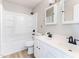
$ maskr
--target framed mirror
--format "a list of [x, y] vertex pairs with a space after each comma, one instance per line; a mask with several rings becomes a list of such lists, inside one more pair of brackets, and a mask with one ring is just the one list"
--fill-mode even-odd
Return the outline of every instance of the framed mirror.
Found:
[[79, 23], [79, 0], [74, 1], [76, 0], [62, 0], [63, 4], [62, 2], [63, 6], [63, 9], [61, 10], [65, 12], [63, 12], [63, 16], [62, 23], [65, 24], [72, 24]]
[[47, 8], [46, 7], [45, 16], [45, 24], [48, 25], [56, 24], [57, 20], [57, 4], [51, 6]]

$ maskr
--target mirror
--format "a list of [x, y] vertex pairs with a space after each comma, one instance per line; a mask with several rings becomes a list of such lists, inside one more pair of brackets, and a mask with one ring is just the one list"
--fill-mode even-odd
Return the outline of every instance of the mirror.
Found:
[[79, 17], [79, 13], [78, 15], [79, 11], [79, 8], [78, 3], [79, 5], [79, 0], [75, 1], [76, 0], [62, 0], [63, 2], [64, 7], [62, 8], [64, 8], [63, 11], [64, 11], [63, 16], [64, 14], [62, 21], [63, 19], [63, 24], [70, 24], [79, 23], [79, 19], [78, 21]]
[[45, 17], [46, 17], [45, 22], [46, 25], [56, 24], [56, 19], [57, 21], [56, 17], [57, 19], [57, 4], [53, 5], [47, 8], [46, 10]]

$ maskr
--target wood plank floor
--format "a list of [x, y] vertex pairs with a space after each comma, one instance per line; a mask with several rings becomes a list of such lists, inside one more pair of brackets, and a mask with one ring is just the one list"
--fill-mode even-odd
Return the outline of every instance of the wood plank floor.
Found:
[[28, 55], [26, 50], [24, 50], [19, 52], [9, 55], [2, 57], [5, 58], [34, 58], [34, 57], [33, 53], [32, 55]]

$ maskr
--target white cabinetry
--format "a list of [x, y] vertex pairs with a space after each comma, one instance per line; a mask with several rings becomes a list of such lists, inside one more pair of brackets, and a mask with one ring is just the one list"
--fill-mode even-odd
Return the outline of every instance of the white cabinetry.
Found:
[[46, 7], [45, 16], [45, 24], [48, 25], [52, 25], [57, 23], [57, 4], [55, 4], [51, 6], [47, 8]]
[[41, 41], [40, 42], [40, 57], [43, 58], [55, 58], [54, 53], [51, 53], [54, 51], [50, 48], [52, 47], [48, 47], [50, 46], [45, 43]]
[[70, 58], [70, 56], [68, 55], [66, 55], [68, 54], [63, 51], [52, 46], [38, 39], [35, 39], [34, 48], [34, 56], [37, 58]]

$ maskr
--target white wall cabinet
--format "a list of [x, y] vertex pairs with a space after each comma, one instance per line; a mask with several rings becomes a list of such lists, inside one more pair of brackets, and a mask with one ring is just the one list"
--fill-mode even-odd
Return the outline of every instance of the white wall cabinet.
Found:
[[64, 52], [63, 51], [51, 46], [44, 42], [43, 42], [40, 40], [35, 39], [34, 48], [34, 56], [37, 58], [69, 58], [71, 57]]
[[57, 4], [51, 6], [47, 8], [46, 7], [45, 16], [45, 24], [48, 25], [56, 24], [57, 22]]
[[75, 1], [73, 0], [73, 3], [72, 0], [65, 0], [61, 0], [60, 5], [61, 5], [62, 15], [62, 24], [78, 24], [79, 22], [79, 2], [77, 1]]

